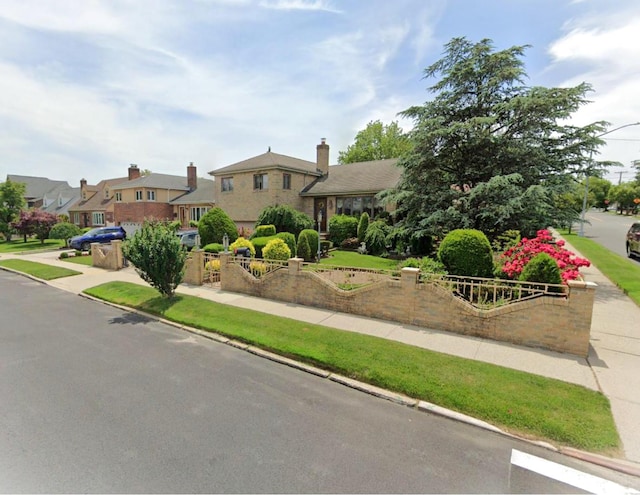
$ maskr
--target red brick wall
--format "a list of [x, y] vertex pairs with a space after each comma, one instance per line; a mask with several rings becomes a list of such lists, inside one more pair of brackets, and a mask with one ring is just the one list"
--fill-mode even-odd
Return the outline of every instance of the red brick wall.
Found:
[[116, 224], [123, 222], [141, 222], [146, 219], [173, 220], [173, 207], [166, 203], [142, 202], [136, 202], [132, 203], [115, 203], [114, 208], [114, 220]]

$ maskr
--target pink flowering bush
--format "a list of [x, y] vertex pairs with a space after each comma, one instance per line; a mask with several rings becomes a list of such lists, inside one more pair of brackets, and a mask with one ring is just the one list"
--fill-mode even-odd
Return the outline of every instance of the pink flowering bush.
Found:
[[540, 253], [546, 253], [556, 260], [560, 269], [563, 282], [566, 283], [570, 280], [574, 280], [579, 277], [579, 267], [590, 267], [590, 262], [586, 259], [578, 257], [573, 253], [564, 248], [564, 241], [559, 240], [554, 244], [552, 235], [546, 230], [539, 230], [536, 237], [532, 239], [523, 238], [517, 245], [505, 251], [501, 256], [503, 263], [502, 270], [509, 278], [517, 279], [528, 262], [536, 255]]

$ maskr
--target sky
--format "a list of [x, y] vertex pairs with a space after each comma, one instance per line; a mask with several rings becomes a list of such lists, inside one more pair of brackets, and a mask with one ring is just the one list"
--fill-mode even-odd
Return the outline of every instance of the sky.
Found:
[[[371, 120], [397, 121], [408, 131], [413, 122], [400, 119], [397, 113], [434, 98], [427, 89], [437, 81], [424, 78], [424, 69], [441, 58], [445, 44], [456, 36], [476, 42], [489, 37], [498, 51], [517, 45], [530, 45], [523, 58], [529, 86], [566, 87], [588, 82], [594, 90], [587, 95], [592, 102], [578, 110], [571, 123], [579, 126], [604, 119], [611, 129], [640, 121], [640, 2], [634, 0], [74, 0], [0, 0], [0, 181], [10, 174], [46, 177], [78, 186], [83, 177], [92, 185], [103, 179], [126, 176], [129, 163], [159, 173], [186, 175], [186, 167], [193, 161], [201, 175], [270, 150], [315, 162], [316, 146], [325, 137], [330, 147], [330, 163], [336, 163], [338, 155]], [[632, 160], [640, 160], [640, 124], [609, 133], [597, 159], [621, 162], [606, 177], [615, 182], [633, 180]]]

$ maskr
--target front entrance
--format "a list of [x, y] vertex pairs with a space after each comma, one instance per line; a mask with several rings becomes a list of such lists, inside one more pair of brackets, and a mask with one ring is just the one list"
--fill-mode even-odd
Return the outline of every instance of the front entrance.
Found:
[[314, 220], [317, 229], [318, 224], [318, 220], [320, 220], [320, 230], [323, 234], [327, 232], [327, 198], [326, 197], [322, 198], [314, 198]]

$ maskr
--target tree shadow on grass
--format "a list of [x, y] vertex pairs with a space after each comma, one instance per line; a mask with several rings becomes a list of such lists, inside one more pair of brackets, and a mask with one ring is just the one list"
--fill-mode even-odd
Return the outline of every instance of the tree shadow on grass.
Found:
[[140, 309], [147, 311], [153, 314], [163, 315], [176, 304], [182, 300], [182, 296], [174, 295], [173, 297], [169, 298], [163, 296], [159, 296], [148, 300], [143, 303]]

